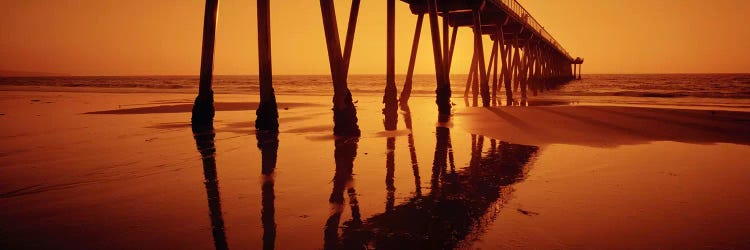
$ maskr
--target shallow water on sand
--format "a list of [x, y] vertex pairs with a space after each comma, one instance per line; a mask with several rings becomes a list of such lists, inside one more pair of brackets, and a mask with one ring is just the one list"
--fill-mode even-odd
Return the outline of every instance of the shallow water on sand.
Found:
[[[742, 212], [749, 208], [750, 191], [742, 187], [750, 180], [744, 159], [750, 152], [749, 146], [736, 144], [699, 145], [673, 142], [658, 142], [607, 148], [566, 145], [525, 145], [468, 133], [457, 121], [439, 125], [433, 99], [413, 98], [409, 113], [400, 111], [397, 131], [385, 131], [379, 96], [356, 96], [362, 138], [334, 138], [328, 96], [278, 96], [281, 128], [278, 136], [254, 133], [254, 110], [240, 104], [218, 105], [214, 134], [193, 135], [189, 122], [191, 94], [127, 94], [2, 92], [0, 162], [0, 243], [11, 248], [79, 249], [84, 248], [192, 248], [280, 248], [392, 247], [551, 248], [653, 247], [676, 248], [702, 246], [723, 248], [748, 247], [750, 217]], [[218, 95], [215, 101], [231, 103], [258, 98], [238, 95]]]

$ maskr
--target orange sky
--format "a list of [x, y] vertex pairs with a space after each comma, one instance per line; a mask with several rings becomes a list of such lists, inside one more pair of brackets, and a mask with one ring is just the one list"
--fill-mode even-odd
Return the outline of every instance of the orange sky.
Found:
[[[26, 0], [22, 1], [0, 1], [0, 70], [34, 71], [89, 75], [197, 75], [199, 71], [203, 8], [205, 2], [194, 0]], [[750, 28], [746, 27], [750, 19], [750, 0], [654, 0], [519, 0], [572, 55], [585, 57], [584, 73], [689, 73], [712, 72], [750, 72]], [[272, 50], [274, 74], [329, 74], [319, 3], [314, 0], [273, 0], [272, 5]], [[221, 0], [217, 36], [215, 73], [220, 74], [257, 74], [257, 50], [255, 1]], [[350, 70], [352, 74], [381, 74], [385, 72], [385, 0], [366, 1], [362, 1]], [[410, 13], [406, 4], [399, 2], [397, 6], [397, 73], [405, 72], [416, 17]], [[465, 73], [469, 67], [471, 51], [471, 31], [464, 27], [459, 33], [453, 73]], [[434, 73], [427, 22], [424, 24], [416, 73]], [[341, 33], [343, 37], [350, 0], [336, 0]]]

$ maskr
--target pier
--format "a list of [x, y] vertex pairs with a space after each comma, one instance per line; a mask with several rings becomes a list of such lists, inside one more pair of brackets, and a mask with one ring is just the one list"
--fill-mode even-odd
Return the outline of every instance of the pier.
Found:
[[[449, 118], [452, 106], [450, 99], [452, 94], [450, 81], [451, 65], [454, 60], [472, 60], [463, 96], [467, 102], [471, 95], [474, 106], [478, 106], [479, 97], [483, 106], [502, 105], [503, 93], [497, 94], [504, 88], [505, 105], [525, 105], [529, 94], [535, 95], [581, 77], [583, 58], [571, 56], [524, 7], [515, 0], [472, 0], [462, 1], [440, 0], [401, 0], [417, 18], [406, 77], [400, 95], [398, 95], [395, 73], [395, 12], [396, 0], [386, 0], [387, 10], [384, 23], [387, 27], [386, 79], [383, 97], [385, 120], [393, 120], [399, 105], [406, 106], [411, 93], [413, 74], [422, 27], [426, 14], [428, 20], [434, 61], [436, 88], [436, 102], [441, 121]], [[360, 132], [357, 122], [356, 110], [347, 82], [352, 49], [354, 45], [360, 0], [352, 0], [343, 45], [340, 40], [335, 8], [333, 0], [319, 0], [333, 87], [334, 134], [341, 136], [358, 136]], [[278, 114], [272, 81], [271, 55], [270, 0], [257, 0], [260, 97], [255, 126], [258, 131], [278, 131]], [[205, 9], [199, 92], [194, 104], [192, 119], [194, 129], [203, 130], [213, 121], [214, 113], [212, 83], [214, 45], [219, 0], [207, 0]], [[472, 58], [453, 58], [459, 28], [472, 29], [474, 52]], [[485, 51], [483, 37], [488, 36], [492, 43], [491, 51]], [[395, 122], [385, 129], [395, 130]]]

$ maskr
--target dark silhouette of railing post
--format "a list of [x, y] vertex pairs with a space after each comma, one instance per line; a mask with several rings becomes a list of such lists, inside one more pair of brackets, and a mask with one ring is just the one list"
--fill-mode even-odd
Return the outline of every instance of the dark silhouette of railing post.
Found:
[[212, 85], [213, 68], [216, 26], [217, 22], [218, 0], [207, 0], [205, 5], [203, 35], [199, 87], [199, 93], [195, 100], [192, 112], [191, 122], [194, 124], [199, 124], [204, 126], [213, 122], [215, 112]]
[[259, 63], [259, 80], [260, 102], [256, 112], [256, 119], [255, 126], [257, 130], [261, 130], [278, 131], [278, 113], [276, 100], [272, 80], [271, 42], [270, 25], [270, 9], [269, 0], [257, 0], [258, 43]]
[[[333, 102], [334, 122], [334, 134], [341, 136], [357, 136], [361, 133], [357, 124], [356, 109], [353, 103], [352, 96], [347, 86], [348, 70], [350, 55], [342, 56], [335, 11], [333, 0], [320, 0], [321, 10], [326, 40], [329, 62], [334, 90]], [[352, 44], [354, 30], [350, 29], [347, 35], [346, 45]], [[354, 26], [356, 22], [356, 15], [350, 15], [349, 26]], [[352, 4], [353, 13], [359, 6], [359, 0], [354, 0]], [[351, 46], [344, 49], [349, 52]]]

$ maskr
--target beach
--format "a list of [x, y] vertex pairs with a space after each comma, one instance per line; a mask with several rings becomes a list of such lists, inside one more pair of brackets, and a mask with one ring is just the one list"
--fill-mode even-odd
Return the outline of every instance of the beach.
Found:
[[750, 249], [750, 162], [750, 31], [747, 27], [750, 1], [528, 1], [520, 0], [444, 1], [388, 0], [256, 1], [61, 1], [0, 1], [0, 105], [0, 249], [463, 249]]
[[361, 138], [334, 138], [330, 95], [278, 95], [280, 132], [277, 137], [256, 133], [253, 124], [258, 96], [245, 94], [216, 94], [215, 136], [209, 145], [191, 131], [190, 114], [194, 93], [113, 93], [12, 90], [0, 91], [0, 160], [0, 232], [3, 248], [72, 249], [188, 248], [197, 249], [229, 247], [243, 249], [273, 246], [280, 249], [362, 245], [382, 248], [397, 243], [406, 245], [460, 248], [587, 248], [750, 248], [746, 235], [750, 230], [750, 216], [746, 215], [750, 193], [743, 188], [748, 181], [746, 156], [750, 154], [750, 113], [733, 110], [595, 105], [561, 105], [518, 107], [464, 107], [461, 98], [454, 98], [454, 114], [448, 123], [439, 123], [433, 97], [412, 97], [408, 113], [400, 109], [397, 131], [385, 131], [379, 95], [355, 95]]

